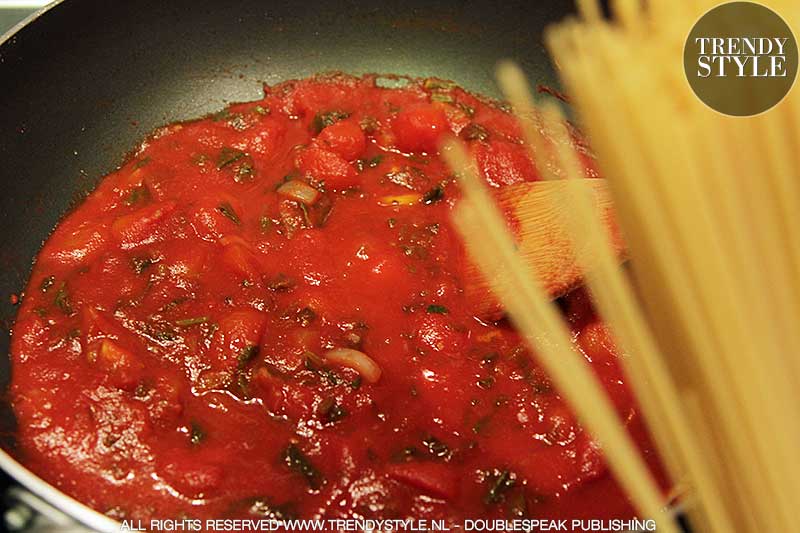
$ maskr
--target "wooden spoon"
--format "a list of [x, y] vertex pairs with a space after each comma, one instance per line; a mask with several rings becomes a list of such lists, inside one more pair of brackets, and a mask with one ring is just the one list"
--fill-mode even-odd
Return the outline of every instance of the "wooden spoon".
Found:
[[[500, 208], [505, 213], [517, 241], [519, 251], [529, 266], [537, 273], [543, 288], [555, 299], [565, 294], [582, 283], [583, 273], [573, 251], [571, 238], [562, 216], [564, 187], [568, 184], [563, 181], [537, 181], [502, 187], [496, 190], [496, 197]], [[591, 190], [597, 211], [608, 232], [614, 249], [621, 262], [625, 258], [626, 250], [616, 218], [606, 181], [602, 179], [587, 179], [582, 182]], [[467, 268], [466, 290], [468, 299], [477, 306], [477, 316], [490, 319], [499, 318], [504, 310], [491, 292], [489, 285], [477, 266], [469, 264]]]

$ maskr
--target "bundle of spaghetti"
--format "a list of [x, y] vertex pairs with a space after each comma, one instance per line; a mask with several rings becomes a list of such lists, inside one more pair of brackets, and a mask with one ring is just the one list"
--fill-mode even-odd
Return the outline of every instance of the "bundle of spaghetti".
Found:
[[[683, 6], [653, 2], [649, 12], [632, 3], [619, 2], [617, 24], [602, 21], [593, 7], [584, 8], [584, 21], [570, 21], [550, 33], [547, 40], [609, 180], [631, 250], [633, 271], [643, 297], [642, 322], [648, 322], [661, 349], [661, 360], [668, 362], [683, 418], [682, 426], [693, 431], [695, 443], [687, 442], [690, 454], [702, 450], [708, 473], [682, 464], [698, 502], [696, 515], [716, 531], [753, 531], [793, 529], [792, 506], [796, 503], [800, 479], [793, 454], [800, 443], [797, 388], [798, 380], [798, 287], [796, 222], [798, 193], [797, 161], [788, 143], [796, 139], [798, 98], [792, 94], [770, 111], [753, 118], [726, 118], [706, 107], [690, 92], [677, 58], [691, 24], [712, 5]], [[774, 7], [785, 16], [796, 20], [796, 9], [787, 4]], [[602, 93], [586, 90], [601, 80], [608, 82]], [[726, 517], [714, 515], [711, 508], [721, 500]], [[597, 279], [592, 293], [599, 295], [605, 280]], [[661, 444], [662, 448], [679, 444], [674, 438]], [[650, 425], [667, 423], [661, 416]], [[619, 338], [626, 333], [618, 324]]]
[[[565, 222], [572, 232], [575, 252], [582, 263], [593, 300], [625, 355], [623, 364], [671, 477], [685, 486], [684, 506], [696, 531], [727, 532], [796, 531], [793, 509], [800, 494], [800, 464], [795, 455], [800, 443], [800, 267], [800, 153], [792, 149], [800, 139], [800, 97], [795, 90], [772, 109], [756, 117], [733, 118], [720, 115], [700, 102], [687, 84], [680, 61], [685, 37], [696, 20], [715, 4], [707, 1], [681, 2], [620, 0], [612, 4], [612, 20], [606, 20], [594, 0], [579, 3], [580, 18], [568, 20], [548, 32], [547, 43], [612, 192], [631, 258], [629, 270], [619, 266], [579, 181], [583, 175], [558, 106], [545, 104], [537, 111], [520, 71], [509, 65], [500, 66], [499, 83], [520, 118], [534, 161], [553, 163], [572, 181], [563, 198]], [[457, 146], [448, 153], [453, 165], [464, 177], [465, 200], [455, 213], [456, 223], [477, 263], [496, 279], [496, 292], [583, 422], [603, 446], [609, 465], [643, 515], [656, 516], [658, 491], [636, 451], [625, 438], [624, 429], [591, 381], [590, 371], [564, 339], [557, 312], [513, 253], [513, 242]], [[766, 1], [794, 27], [800, 20], [800, 6]], [[547, 171], [555, 165], [542, 164], [539, 169], [545, 177], [556, 178]]]

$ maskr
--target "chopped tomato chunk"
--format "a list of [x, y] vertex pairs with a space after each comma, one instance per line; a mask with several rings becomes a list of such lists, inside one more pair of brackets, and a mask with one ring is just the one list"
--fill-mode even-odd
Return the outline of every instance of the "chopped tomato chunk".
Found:
[[324, 128], [318, 137], [323, 146], [338, 154], [347, 161], [353, 161], [362, 155], [366, 147], [366, 138], [360, 126], [356, 120], [352, 119], [345, 119]]
[[120, 217], [112, 224], [111, 229], [112, 233], [120, 242], [124, 249], [132, 248], [155, 241], [157, 233], [154, 227], [176, 208], [176, 204], [170, 201], [158, 204], [149, 205], [131, 213]]
[[336, 189], [345, 189], [358, 183], [358, 176], [356, 170], [340, 155], [336, 152], [313, 146], [299, 152], [295, 162], [302, 174], [307, 175], [313, 180], [324, 182], [326, 186]]
[[62, 238], [61, 247], [48, 254], [48, 258], [64, 265], [71, 266], [88, 262], [99, 254], [107, 243], [109, 235], [109, 231], [105, 226], [97, 224], [87, 225], [81, 225], [81, 226]]
[[224, 248], [222, 254], [223, 261], [235, 272], [252, 282], [256, 280], [260, 277], [260, 269], [255, 255], [250, 247], [240, 238], [229, 238], [223, 239]]
[[104, 372], [108, 373], [108, 378], [111, 384], [121, 389], [132, 390], [136, 385], [139, 378], [139, 372], [142, 368], [142, 363], [137, 360], [131, 351], [121, 347], [118, 343], [110, 339], [103, 339], [87, 347], [87, 358]]
[[438, 144], [443, 134], [449, 131], [447, 116], [439, 105], [426, 103], [411, 104], [402, 110], [395, 118], [391, 128], [396, 136], [397, 147], [404, 152], [425, 152], [432, 153], [438, 151]]

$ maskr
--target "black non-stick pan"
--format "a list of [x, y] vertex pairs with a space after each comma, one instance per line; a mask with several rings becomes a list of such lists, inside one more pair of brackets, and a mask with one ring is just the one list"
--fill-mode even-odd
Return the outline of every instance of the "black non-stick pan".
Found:
[[[515, 58], [533, 81], [557, 87], [557, 81], [541, 41], [544, 27], [567, 16], [573, 2], [565, 0], [494, 1], [490, 0], [273, 1], [262, 0], [64, 0], [40, 11], [0, 43], [0, 315], [6, 322], [0, 337], [0, 385], [5, 391], [11, 371], [7, 354], [14, 312], [9, 296], [23, 289], [35, 254], [61, 216], [95, 185], [99, 178], [116, 167], [149, 131], [165, 123], [197, 117], [220, 109], [228, 102], [259, 98], [263, 85], [326, 71], [394, 73], [452, 79], [470, 90], [497, 97], [493, 79], [494, 65], [499, 58]], [[3, 467], [61, 509], [98, 528], [110, 525], [76, 505], [3, 456]], [[4, 448], [13, 450], [14, 418], [4, 395], [0, 405], [0, 429]]]

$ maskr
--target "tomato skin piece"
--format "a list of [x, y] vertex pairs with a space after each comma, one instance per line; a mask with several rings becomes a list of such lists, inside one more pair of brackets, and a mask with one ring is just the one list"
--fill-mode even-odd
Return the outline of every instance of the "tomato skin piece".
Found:
[[366, 148], [366, 138], [358, 122], [354, 119], [342, 120], [324, 128], [317, 138], [325, 147], [338, 154], [347, 161], [352, 161], [361, 156]]
[[449, 131], [448, 120], [446, 114], [439, 106], [429, 103], [422, 103], [409, 106], [402, 110], [395, 118], [392, 124], [392, 130], [396, 137], [397, 148], [404, 152], [425, 152], [432, 153], [438, 150], [440, 140], [443, 134]]
[[358, 176], [356, 170], [340, 155], [332, 151], [316, 146], [312, 146], [298, 153], [296, 160], [296, 164], [302, 174], [307, 175], [316, 180], [324, 181], [326, 185], [334, 189], [345, 189], [358, 184]]

